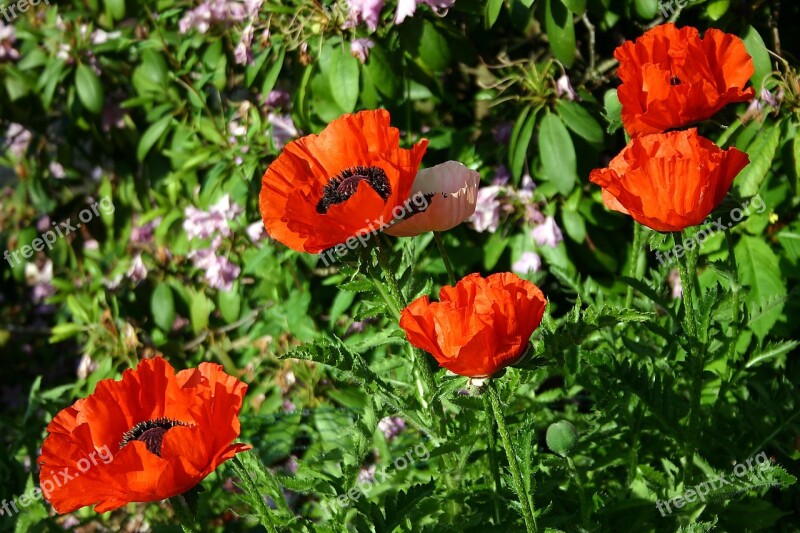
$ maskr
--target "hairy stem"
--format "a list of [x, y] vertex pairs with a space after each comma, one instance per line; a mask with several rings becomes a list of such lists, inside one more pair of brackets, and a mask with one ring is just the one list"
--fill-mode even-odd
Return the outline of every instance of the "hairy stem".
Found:
[[525, 487], [518, 462], [505, 421], [500, 400], [494, 384], [490, 378], [485, 384], [494, 416], [505, 450], [516, 491], [520, 500], [527, 531], [530, 532], [538, 532], [538, 528], [536, 523], [534, 507]]

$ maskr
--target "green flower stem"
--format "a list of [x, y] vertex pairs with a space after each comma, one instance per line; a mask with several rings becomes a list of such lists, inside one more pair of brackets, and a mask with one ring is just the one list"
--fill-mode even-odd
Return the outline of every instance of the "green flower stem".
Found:
[[[498, 497], [501, 489], [501, 480], [499, 466], [496, 451], [496, 437], [493, 417], [486, 416], [487, 423], [488, 449], [489, 462], [494, 484], [494, 490], [493, 501], [495, 513], [495, 520], [498, 525], [500, 522], [500, 514]], [[487, 414], [491, 412], [491, 404], [488, 395], [483, 394], [482, 397], [485, 410]]]
[[399, 286], [396, 278], [381, 243], [380, 235], [376, 235], [374, 239], [378, 263], [388, 284], [390, 290], [393, 296], [401, 308], [406, 308], [407, 302]]
[[[678, 267], [680, 275], [682, 288], [682, 294], [684, 306], [684, 328], [689, 336], [692, 347], [694, 347], [697, 340], [696, 325], [696, 318], [694, 308], [694, 283], [695, 271], [690, 278], [689, 268], [692, 262], [688, 254], [683, 259], [678, 261]], [[682, 234], [674, 231], [673, 236], [675, 245], [680, 244]]]
[[492, 380], [488, 379], [484, 385], [485, 385], [499, 433], [504, 446], [516, 491], [520, 499], [527, 531], [536, 533], [538, 530], [535, 517], [535, 510], [530, 496], [527, 492], [521, 474], [520, 468], [513, 447], [508, 429], [506, 425], [499, 397]]
[[[644, 232], [642, 226], [638, 223], [634, 221], [634, 227], [632, 251], [626, 274], [629, 278], [636, 278], [638, 264], [642, 247], [642, 240]], [[633, 295], [633, 287], [628, 286], [626, 294], [625, 308], [630, 308], [632, 303]]]
[[434, 231], [433, 233], [435, 241], [447, 271], [449, 283], [454, 286], [456, 283], [456, 279], [453, 267], [446, 250], [444, 242], [440, 232]]
[[[697, 254], [695, 246], [693, 251], [688, 249], [683, 259], [678, 261], [678, 266], [680, 274], [684, 307], [684, 328], [689, 338], [689, 351], [688, 356], [690, 365], [691, 381], [690, 407], [688, 431], [684, 451], [684, 477], [693, 463], [693, 459], [699, 434], [701, 399], [703, 382], [704, 350], [700, 345], [697, 333], [697, 320], [694, 303]], [[675, 231], [673, 235], [676, 246], [680, 242], [683, 234]]]
[[[376, 236], [374, 240], [376, 244], [376, 254], [380, 268], [389, 288], [389, 292], [391, 296], [395, 301], [395, 307], [401, 310], [405, 308], [407, 303], [398, 283], [387, 257], [380, 242], [380, 236]], [[412, 350], [412, 356], [416, 370], [415, 374], [418, 381], [417, 385], [420, 390], [420, 398], [424, 406], [428, 406], [426, 395], [435, 393], [436, 387], [436, 382], [425, 358], [424, 354], [417, 350]], [[399, 321], [400, 317], [400, 312], [398, 311], [395, 318]], [[421, 378], [423, 384], [418, 383]]]
[[182, 529], [186, 533], [192, 533], [196, 531], [195, 520], [184, 497], [181, 495], [170, 497], [169, 499], [174, 511], [175, 515], [178, 519]]
[[580, 474], [575, 465], [571, 457], [565, 457], [571, 474], [578, 488], [581, 522], [585, 527], [589, 525], [589, 518], [590, 508], [588, 503], [588, 499], [586, 495], [586, 491], [583, 485]]

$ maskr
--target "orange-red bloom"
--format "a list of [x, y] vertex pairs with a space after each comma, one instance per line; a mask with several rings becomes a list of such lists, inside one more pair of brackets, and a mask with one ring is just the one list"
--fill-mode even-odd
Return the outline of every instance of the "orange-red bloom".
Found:
[[241, 432], [238, 417], [247, 385], [225, 373], [219, 364], [203, 363], [196, 369], [184, 370], [178, 373], [161, 357], [140, 362], [136, 369], [125, 371], [121, 381], [105, 380], [98, 383], [94, 393], [58, 413], [48, 426], [49, 435], [42, 446], [40, 481], [43, 495], [59, 513], [67, 513], [92, 504], [98, 513], [113, 510], [131, 502], [157, 501], [181, 494], [194, 487], [222, 463], [240, 452], [250, 449], [249, 445], [232, 443]]
[[749, 162], [748, 155], [735, 148], [725, 151], [709, 140], [698, 135], [695, 128], [689, 130], [649, 135], [636, 138], [604, 169], [594, 169], [589, 180], [603, 187], [603, 200], [608, 208], [631, 215], [638, 222], [660, 232], [680, 231], [687, 227], [699, 224], [719, 205], [728, 191], [735, 177]]
[[484, 279], [475, 272], [460, 280], [455, 287], [447, 286], [441, 288], [439, 302], [431, 302], [426, 295], [418, 298], [403, 310], [400, 323], [410, 343], [431, 353], [441, 366], [461, 375], [478, 378], [492, 376], [501, 369], [518, 361], [525, 353], [531, 335], [541, 322], [546, 304], [545, 298], [540, 289], [530, 282], [510, 273], [493, 274]]
[[614, 54], [620, 64], [617, 73], [622, 82], [617, 94], [622, 105], [622, 120], [630, 136], [661, 132], [710, 118], [728, 103], [747, 101], [754, 97], [754, 88], [745, 86], [754, 72], [753, 62], [742, 41], [737, 36], [714, 29], [708, 29], [702, 39], [694, 27], [678, 28], [672, 23], [657, 26], [645, 33], [634, 42], [629, 41], [617, 48]]
[[330, 123], [319, 135], [310, 135], [289, 143], [263, 176], [260, 197], [260, 209], [266, 229], [270, 236], [297, 251], [317, 253], [343, 243], [349, 238], [368, 233], [392, 221], [395, 207], [402, 213], [402, 204], [407, 200], [419, 166], [427, 147], [427, 140], [422, 140], [409, 150], [399, 148], [399, 130], [390, 126], [390, 114], [383, 109], [344, 115]]

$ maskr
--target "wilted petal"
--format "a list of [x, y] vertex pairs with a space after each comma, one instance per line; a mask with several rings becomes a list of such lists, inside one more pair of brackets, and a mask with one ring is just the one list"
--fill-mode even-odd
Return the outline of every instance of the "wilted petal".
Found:
[[[469, 169], [459, 162], [450, 161], [419, 172], [412, 187], [411, 200], [427, 198], [428, 205], [426, 209], [392, 225], [386, 232], [391, 235], [404, 237], [413, 236], [430, 231], [446, 231], [464, 222], [475, 212], [477, 193], [480, 176], [478, 172]], [[420, 203], [409, 202], [412, 207]]]

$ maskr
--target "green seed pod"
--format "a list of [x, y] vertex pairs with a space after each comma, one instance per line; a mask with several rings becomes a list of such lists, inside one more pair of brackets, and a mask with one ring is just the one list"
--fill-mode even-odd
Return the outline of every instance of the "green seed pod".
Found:
[[578, 434], [576, 429], [569, 421], [563, 420], [549, 426], [546, 433], [546, 442], [549, 448], [554, 452], [565, 457], [567, 456], [576, 443], [578, 438]]

